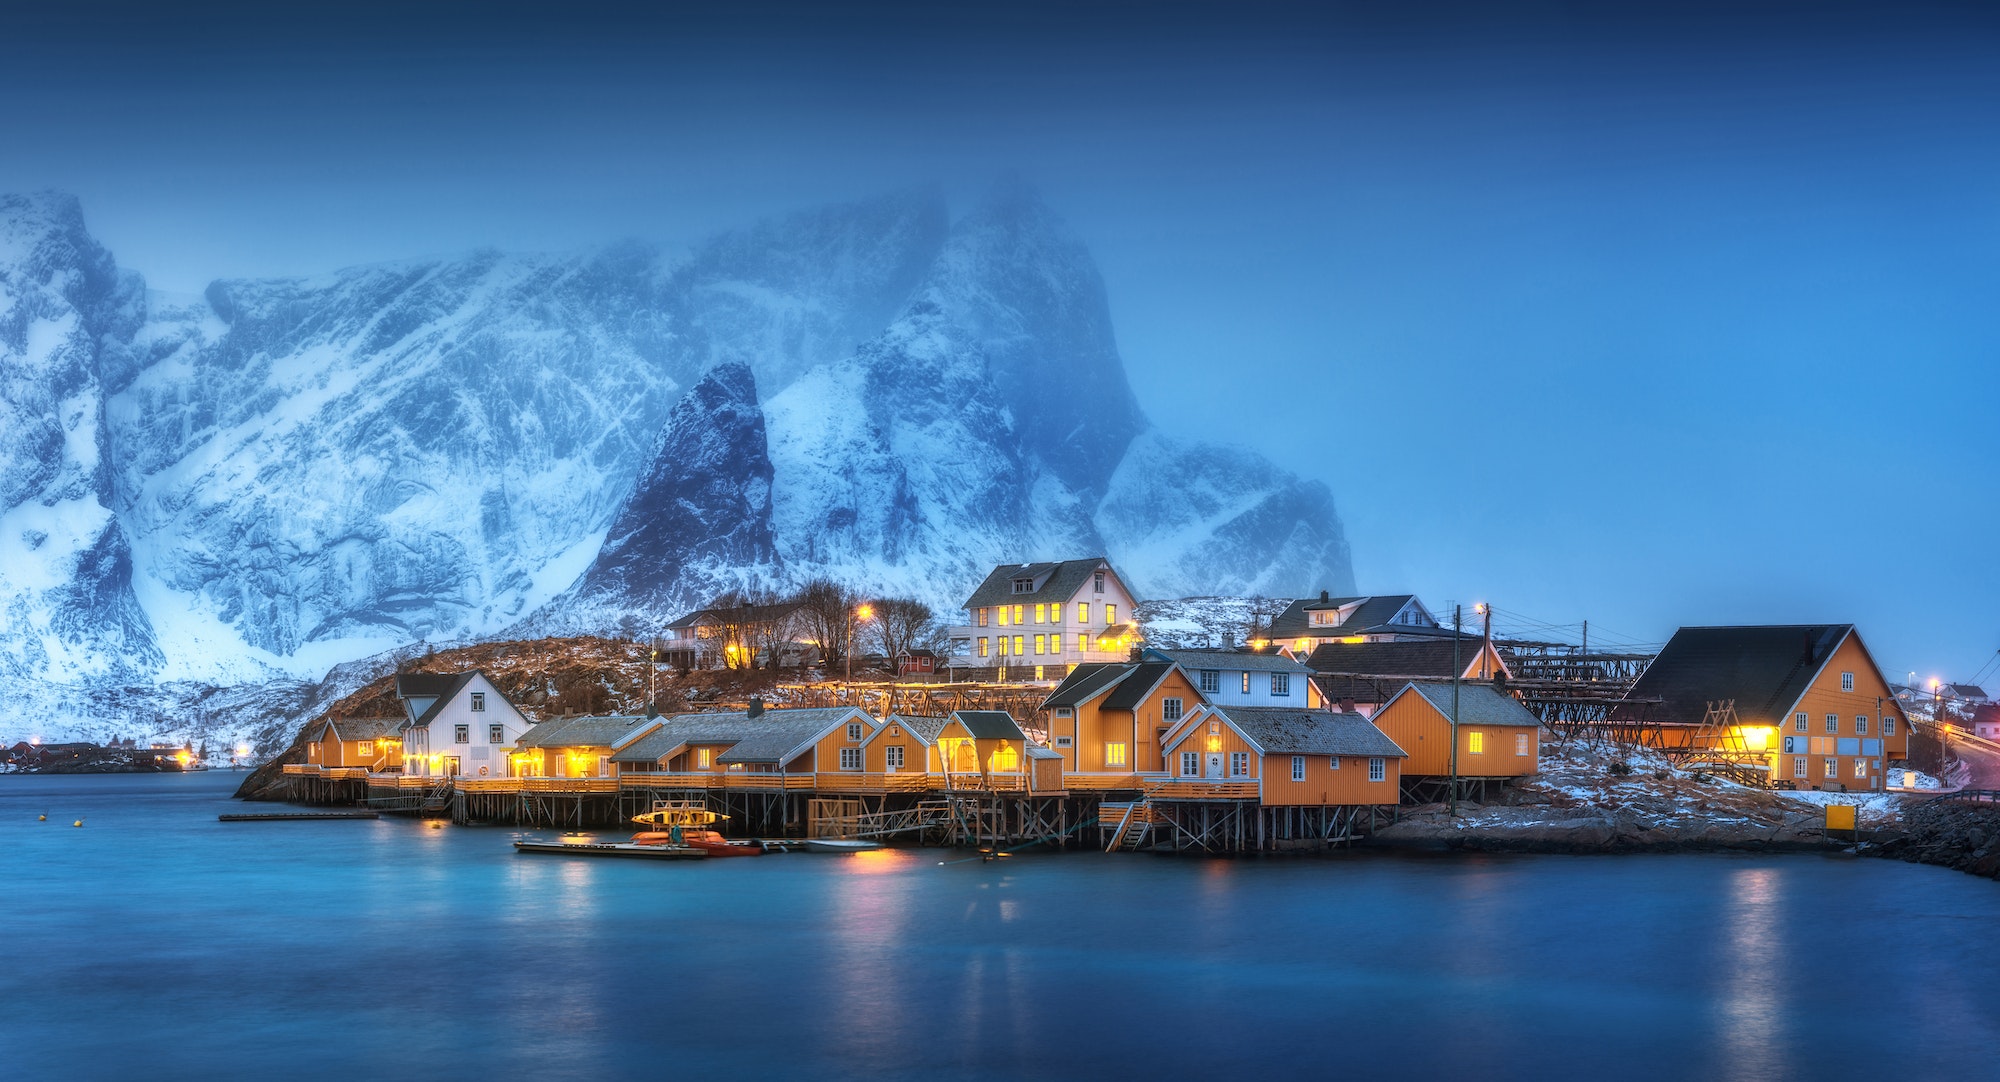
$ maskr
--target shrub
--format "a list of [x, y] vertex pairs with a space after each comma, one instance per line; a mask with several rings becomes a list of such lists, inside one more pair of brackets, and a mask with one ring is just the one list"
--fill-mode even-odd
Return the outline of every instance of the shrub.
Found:
[[1609, 767], [1609, 771], [1612, 775], [1621, 777], [1628, 776], [1634, 772], [1629, 763], [1624, 761], [1613, 761]]

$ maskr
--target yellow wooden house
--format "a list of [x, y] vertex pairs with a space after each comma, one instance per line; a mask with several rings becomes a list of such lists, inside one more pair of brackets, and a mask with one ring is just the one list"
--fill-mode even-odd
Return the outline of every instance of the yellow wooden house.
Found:
[[1266, 807], [1396, 805], [1406, 753], [1397, 743], [1360, 714], [1283, 708], [1232, 707], [1227, 710], [1203, 708], [1169, 731], [1164, 741], [1170, 779], [1148, 790], [1154, 800], [1252, 800]]
[[611, 758], [615, 750], [638, 732], [650, 726], [652, 719], [633, 715], [606, 715], [549, 719], [533, 726], [520, 737], [510, 758], [509, 775], [520, 777], [571, 778], [609, 777], [614, 774]]
[[[1540, 721], [1515, 699], [1489, 683], [1460, 682], [1457, 691], [1457, 775], [1462, 778], [1512, 778], [1539, 773]], [[1403, 770], [1408, 777], [1449, 777], [1453, 772], [1453, 685], [1448, 682], [1409, 682], [1372, 716], [1373, 723], [1410, 753]]]
[[1164, 734], [1206, 701], [1196, 685], [1176, 663], [1164, 660], [1079, 665], [1042, 702], [1051, 749], [1063, 757], [1065, 782], [1068, 788], [1132, 788], [1140, 776], [1164, 771], [1160, 740]]
[[306, 765], [327, 769], [361, 769], [371, 773], [396, 772], [402, 768], [401, 747], [397, 731], [404, 718], [327, 719], [307, 735]]

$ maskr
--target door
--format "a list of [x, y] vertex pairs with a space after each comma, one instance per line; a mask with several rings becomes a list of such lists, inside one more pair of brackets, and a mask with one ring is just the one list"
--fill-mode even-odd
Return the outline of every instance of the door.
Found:
[[457, 756], [447, 756], [443, 758], [444, 770], [445, 776], [457, 776], [460, 772], [460, 758]]
[[1210, 780], [1222, 780], [1224, 776], [1224, 754], [1219, 752], [1211, 752], [1206, 754], [1205, 767], [1205, 777]]

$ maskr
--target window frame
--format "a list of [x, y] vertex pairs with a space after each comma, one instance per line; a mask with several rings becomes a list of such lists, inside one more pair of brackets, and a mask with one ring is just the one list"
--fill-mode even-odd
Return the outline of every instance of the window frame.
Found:
[[839, 769], [843, 771], [860, 771], [863, 766], [862, 750], [858, 745], [839, 748]]
[[489, 723], [488, 744], [502, 744], [506, 742], [504, 724], [498, 723]]
[[485, 692], [471, 692], [469, 695], [469, 709], [474, 712], [484, 712], [486, 708], [485, 703]]
[[1275, 697], [1291, 697], [1290, 684], [1291, 674], [1283, 672], [1272, 672], [1270, 676], [1270, 696]]
[[1220, 670], [1198, 670], [1198, 691], [1209, 694], [1218, 694], [1220, 687]]
[[1804, 712], [1797, 712], [1794, 717], [1794, 728], [1796, 733], [1808, 733], [1810, 721], [1808, 713]]
[[1869, 718], [1865, 715], [1855, 715], [1856, 736], [1867, 736], [1869, 727]]
[[1163, 697], [1161, 704], [1161, 717], [1164, 722], [1177, 722], [1184, 717], [1184, 700], [1177, 696], [1172, 697]]
[[1839, 714], [1830, 713], [1825, 715], [1825, 721], [1826, 735], [1838, 735]]
[[1229, 766], [1230, 772], [1229, 776], [1233, 778], [1240, 777], [1249, 778], [1249, 753], [1245, 751], [1231, 751]]
[[1515, 733], [1515, 756], [1520, 757], [1531, 756], [1533, 749], [1530, 734], [1524, 733]]
[[885, 746], [885, 765], [887, 769], [895, 770], [904, 768], [906, 760], [905, 744], [890, 744]]
[[1479, 730], [1469, 730], [1467, 736], [1467, 744], [1468, 754], [1481, 755], [1485, 753], [1484, 732]]
[[1382, 757], [1370, 757], [1369, 762], [1369, 775], [1368, 780], [1372, 782], [1379, 782], [1386, 781], [1386, 759]]
[[1200, 760], [1199, 753], [1194, 751], [1182, 751], [1180, 759], [1181, 777], [1198, 777], [1200, 772]]
[[1848, 693], [1852, 693], [1855, 689], [1855, 676], [1853, 672], [1841, 672], [1841, 691]]
[[1123, 742], [1108, 742], [1103, 743], [1103, 762], [1106, 769], [1128, 769], [1130, 760], [1127, 744]]
[[469, 723], [459, 723], [454, 725], [454, 744], [470, 744], [470, 728]]
[[1337, 756], [1329, 756], [1329, 770], [1341, 770], [1341, 757]]
[[1306, 781], [1306, 757], [1302, 755], [1295, 755], [1291, 757], [1292, 763], [1291, 780], [1296, 783], [1300, 783]]

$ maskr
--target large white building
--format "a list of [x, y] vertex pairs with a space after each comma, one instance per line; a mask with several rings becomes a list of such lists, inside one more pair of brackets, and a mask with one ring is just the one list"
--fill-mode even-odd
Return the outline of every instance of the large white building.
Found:
[[1268, 707], [1302, 710], [1319, 710], [1325, 701], [1312, 681], [1313, 671], [1285, 652], [1148, 649], [1145, 653], [1146, 658], [1174, 662], [1196, 686], [1206, 703], [1224, 707]]
[[508, 754], [532, 725], [479, 670], [453, 674], [398, 674], [395, 690], [404, 707], [407, 719], [401, 726], [404, 773], [429, 778], [456, 775], [499, 777], [508, 775]]
[[1033, 667], [1044, 678], [1059, 678], [1075, 665], [1088, 662], [1119, 662], [1128, 660], [1140, 637], [1134, 610], [1136, 600], [1117, 573], [1103, 557], [1053, 562], [1012, 564], [997, 566], [965, 602], [966, 622], [948, 630], [961, 665], [1019, 670]]

